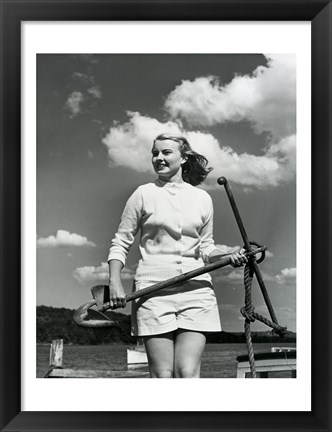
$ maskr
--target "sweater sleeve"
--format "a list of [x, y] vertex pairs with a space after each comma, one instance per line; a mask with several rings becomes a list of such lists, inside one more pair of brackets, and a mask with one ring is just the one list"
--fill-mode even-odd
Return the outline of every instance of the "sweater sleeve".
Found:
[[213, 235], [213, 220], [214, 212], [212, 200], [210, 196], [206, 193], [205, 207], [206, 209], [203, 227], [202, 227], [200, 235], [201, 237], [201, 243], [200, 252], [204, 262], [209, 263], [209, 256], [213, 251], [217, 249], [214, 242]]
[[123, 265], [125, 265], [127, 256], [131, 246], [134, 242], [135, 236], [139, 229], [142, 212], [142, 194], [139, 187], [129, 198], [125, 206], [117, 232], [112, 240], [107, 261], [115, 259], [121, 261]]

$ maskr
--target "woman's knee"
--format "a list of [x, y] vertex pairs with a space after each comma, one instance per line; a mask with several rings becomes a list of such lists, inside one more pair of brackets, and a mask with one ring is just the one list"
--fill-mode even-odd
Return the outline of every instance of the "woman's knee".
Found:
[[175, 369], [175, 378], [199, 378], [200, 374], [200, 364], [198, 365], [186, 365], [176, 366]]
[[150, 377], [153, 378], [173, 378], [173, 370], [169, 369], [161, 369], [150, 367]]

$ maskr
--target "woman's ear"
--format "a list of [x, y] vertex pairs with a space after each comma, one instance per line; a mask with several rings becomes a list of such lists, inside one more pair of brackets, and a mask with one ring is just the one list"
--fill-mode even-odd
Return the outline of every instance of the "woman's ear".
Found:
[[185, 157], [182, 158], [182, 160], [181, 165], [185, 164], [188, 159], [189, 158], [185, 156]]

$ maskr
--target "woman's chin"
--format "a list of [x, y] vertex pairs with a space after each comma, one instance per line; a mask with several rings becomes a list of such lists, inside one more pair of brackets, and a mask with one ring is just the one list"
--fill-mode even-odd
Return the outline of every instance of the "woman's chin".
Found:
[[167, 174], [167, 169], [163, 168], [159, 169], [155, 169], [156, 174], [160, 176], [167, 176], [168, 172]]

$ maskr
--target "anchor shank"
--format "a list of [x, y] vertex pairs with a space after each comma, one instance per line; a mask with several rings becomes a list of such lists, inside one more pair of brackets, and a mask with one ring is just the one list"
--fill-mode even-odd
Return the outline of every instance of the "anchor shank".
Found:
[[218, 183], [224, 186], [226, 192], [231, 206], [236, 220], [246, 249], [248, 251], [252, 250], [251, 249], [251, 247], [249, 239], [245, 229], [240, 215], [230, 186], [226, 178], [222, 177], [218, 179]]

